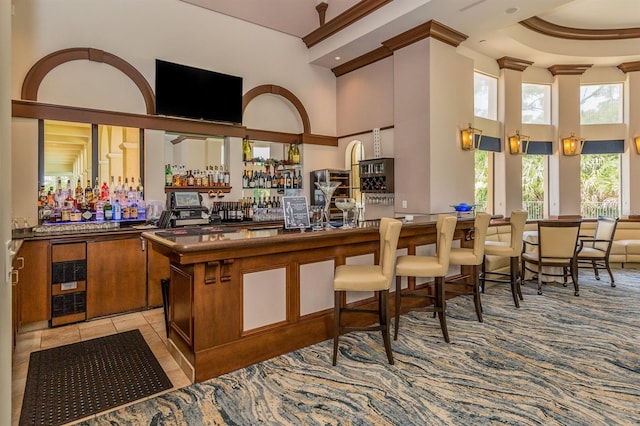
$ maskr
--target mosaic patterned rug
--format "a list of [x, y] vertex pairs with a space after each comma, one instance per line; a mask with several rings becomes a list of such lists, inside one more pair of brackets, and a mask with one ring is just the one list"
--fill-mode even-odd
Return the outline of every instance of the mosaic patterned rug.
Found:
[[611, 288], [607, 280], [595, 281], [592, 274], [580, 272], [580, 297], [574, 297], [572, 288], [553, 283], [545, 286], [543, 295], [537, 295], [534, 282], [523, 286], [524, 300], [519, 310], [514, 307], [508, 286], [501, 285], [489, 288], [483, 298], [485, 323], [477, 323], [471, 298], [463, 297], [450, 301], [448, 308], [449, 344], [443, 342], [438, 321], [426, 313], [412, 313], [402, 316], [399, 340], [392, 343], [396, 364], [388, 365], [379, 333], [352, 333], [341, 337], [338, 366], [331, 366], [332, 341], [327, 341], [106, 414], [84, 425], [256, 425], [466, 425], [477, 424], [550, 425], [640, 425], [640, 270], [615, 270], [617, 288]]

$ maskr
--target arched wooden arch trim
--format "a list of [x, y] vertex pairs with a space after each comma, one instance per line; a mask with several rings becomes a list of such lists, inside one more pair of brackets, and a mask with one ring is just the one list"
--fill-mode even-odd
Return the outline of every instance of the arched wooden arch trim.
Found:
[[23, 100], [28, 100], [37, 101], [37, 95], [39, 87], [42, 81], [47, 74], [56, 67], [64, 63], [76, 60], [86, 60], [108, 64], [119, 70], [129, 77], [139, 89], [144, 99], [147, 114], [155, 114], [155, 96], [151, 87], [142, 74], [130, 64], [117, 56], [99, 49], [89, 48], [70, 48], [54, 52], [44, 57], [34, 64], [27, 74], [23, 82], [21, 95]]
[[309, 117], [301, 101], [290, 91], [280, 86], [274, 85], [262, 85], [254, 88], [247, 92], [243, 97], [243, 104], [242, 109], [244, 113], [248, 104], [256, 97], [263, 94], [272, 94], [281, 96], [290, 101], [294, 106], [298, 112], [302, 121], [303, 127], [303, 133], [310, 134], [310, 122]]

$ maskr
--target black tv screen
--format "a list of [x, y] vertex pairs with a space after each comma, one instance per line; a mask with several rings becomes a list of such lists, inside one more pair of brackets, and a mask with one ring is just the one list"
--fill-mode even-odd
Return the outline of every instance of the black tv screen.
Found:
[[173, 63], [156, 59], [156, 78], [155, 82], [156, 108], [156, 115], [176, 116], [180, 117], [238, 124], [242, 122], [242, 78], [216, 72]]

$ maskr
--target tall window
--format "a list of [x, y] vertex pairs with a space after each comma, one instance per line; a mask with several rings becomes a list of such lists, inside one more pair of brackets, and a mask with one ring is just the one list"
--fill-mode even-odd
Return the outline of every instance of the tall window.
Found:
[[551, 86], [546, 84], [534, 84], [524, 83], [522, 86], [522, 122], [528, 124], [551, 124]]
[[584, 154], [580, 156], [581, 166], [581, 215], [585, 218], [596, 218], [603, 215], [615, 217], [619, 216], [620, 184], [620, 154]]
[[615, 83], [613, 84], [581, 85], [580, 90], [580, 117], [582, 125], [623, 123], [623, 87], [622, 83]]
[[497, 89], [497, 78], [476, 72], [474, 72], [474, 115], [480, 117], [495, 120], [497, 119], [497, 102], [498, 98]]
[[545, 193], [544, 180], [544, 168], [545, 162], [548, 157], [544, 155], [522, 155], [522, 187], [523, 209], [528, 211], [528, 219], [542, 219], [544, 216], [544, 197]]
[[483, 212], [488, 211], [489, 169], [489, 151], [479, 150], [475, 150], [475, 181], [474, 202], [477, 211], [481, 211]]

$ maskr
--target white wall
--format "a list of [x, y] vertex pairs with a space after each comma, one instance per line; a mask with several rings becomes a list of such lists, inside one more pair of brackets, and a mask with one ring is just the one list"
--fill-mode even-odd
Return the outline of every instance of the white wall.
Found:
[[[243, 92], [264, 84], [283, 86], [301, 100], [310, 118], [312, 134], [336, 136], [336, 100], [335, 77], [330, 70], [308, 64], [308, 51], [300, 39], [212, 12], [175, 0], [114, 0], [107, 2], [25, 0], [15, 3], [11, 65], [12, 72], [11, 89], [13, 99], [20, 99], [21, 86], [28, 71], [42, 57], [58, 50], [76, 47], [89, 47], [103, 50], [122, 58], [140, 71], [153, 88], [156, 58], [243, 77]], [[56, 68], [44, 78], [38, 94], [40, 102], [128, 112], [146, 113], [141, 93], [123, 74], [108, 65], [84, 60], [66, 63]], [[251, 128], [302, 133], [301, 122], [288, 101], [272, 95], [262, 95], [249, 104], [244, 125]], [[21, 216], [36, 217], [37, 157], [33, 156], [32, 162], [21, 167], [14, 185], [14, 214]], [[162, 139], [147, 131], [145, 191], [152, 198], [162, 194], [164, 158], [160, 159], [158, 144]], [[26, 135], [22, 139], [13, 138], [14, 146], [22, 152], [17, 155], [26, 158], [37, 149], [37, 137]], [[240, 178], [242, 173], [241, 158], [230, 155], [232, 177]], [[321, 167], [337, 167], [332, 163], [323, 163]], [[233, 200], [242, 196], [234, 190]]]

